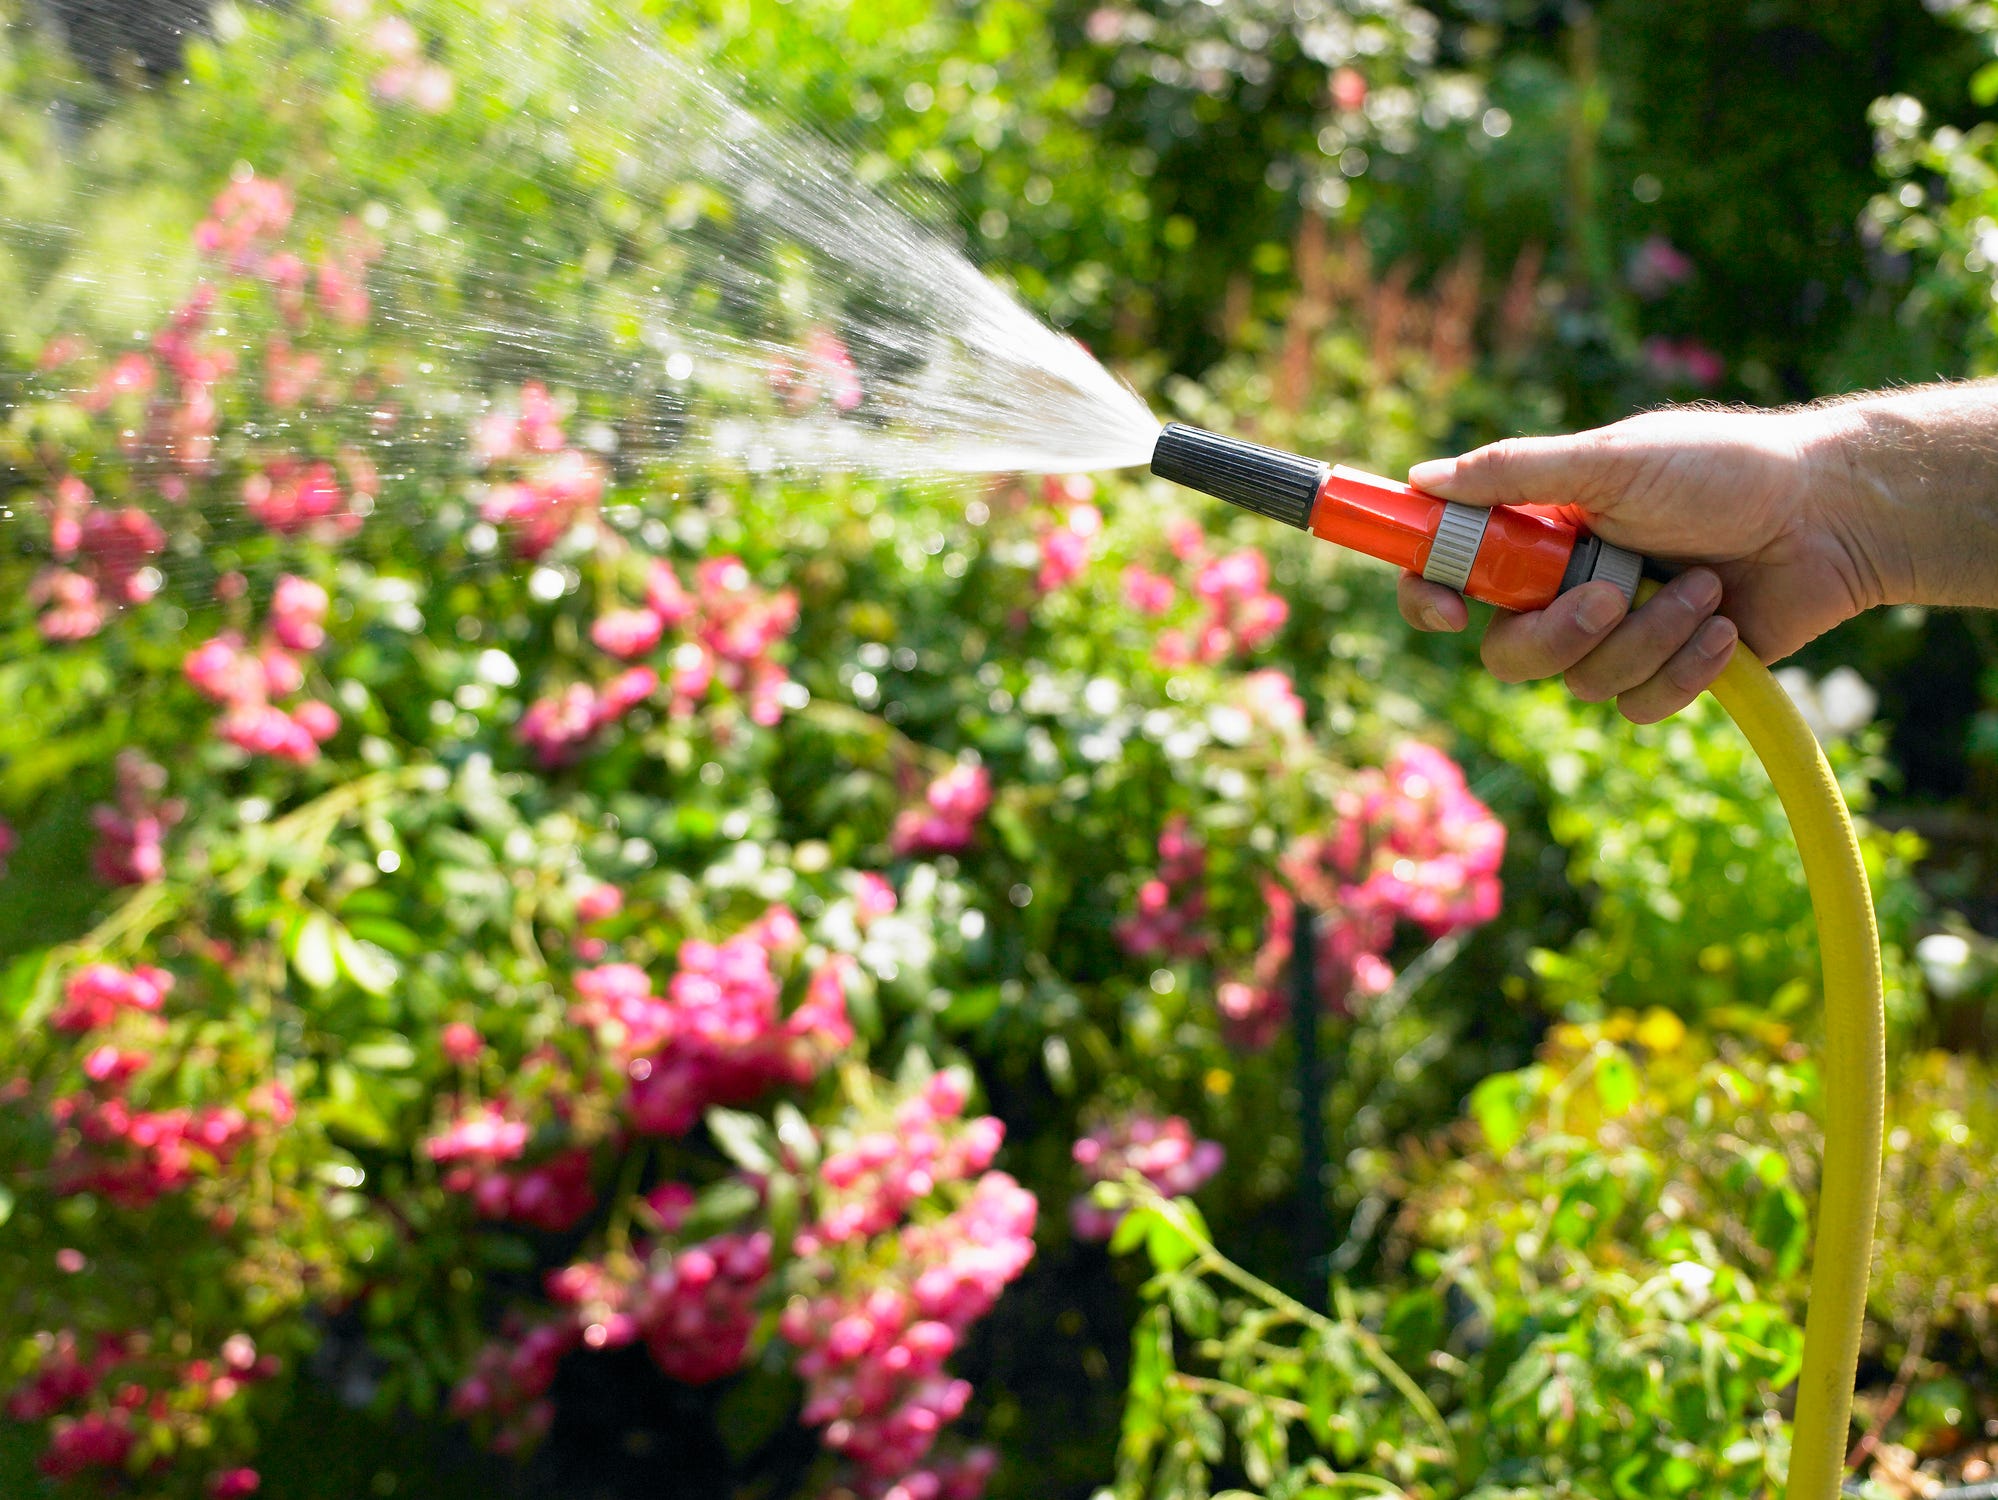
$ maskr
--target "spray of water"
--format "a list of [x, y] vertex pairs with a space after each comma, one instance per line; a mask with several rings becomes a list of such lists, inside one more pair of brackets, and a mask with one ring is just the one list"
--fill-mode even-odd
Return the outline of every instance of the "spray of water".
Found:
[[[619, 16], [610, 0], [435, 0], [411, 14], [431, 22], [458, 101], [499, 101], [468, 140], [461, 107], [454, 133], [407, 102], [424, 75], [399, 82], [413, 141], [434, 132], [430, 153], [373, 180], [323, 185], [369, 193], [382, 255], [372, 268], [378, 322], [461, 389], [548, 379], [616, 410], [620, 453], [777, 474], [856, 470], [887, 477], [998, 471], [1064, 472], [1146, 463], [1159, 429], [1143, 401], [1072, 339], [1049, 328], [953, 244], [945, 215], [912, 216], [913, 194], [862, 183], [850, 154], [824, 135], [749, 99], [746, 85]], [[358, 73], [416, 67], [421, 56], [353, 0], [322, 0], [320, 41], [285, 56], [258, 56], [269, 18], [222, 20], [224, 70], [280, 69], [298, 91], [356, 89]], [[44, 305], [107, 299], [118, 290], [86, 265]], [[227, 166], [230, 121], [218, 120], [208, 160]], [[13, 223], [16, 242], [32, 241], [37, 226]]]

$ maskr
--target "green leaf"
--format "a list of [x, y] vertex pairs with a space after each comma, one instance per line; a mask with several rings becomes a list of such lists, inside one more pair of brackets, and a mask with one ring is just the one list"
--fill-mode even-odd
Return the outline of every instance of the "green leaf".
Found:
[[314, 989], [323, 990], [330, 989], [339, 976], [335, 947], [334, 925], [323, 912], [313, 911], [305, 915], [293, 930], [289, 955], [293, 967], [303, 981]]
[[1981, 66], [1970, 78], [1968, 88], [1972, 100], [1981, 107], [1988, 107], [1998, 102], [1998, 60]]
[[1145, 1243], [1149, 1234], [1152, 1217], [1151, 1211], [1146, 1209], [1134, 1209], [1126, 1214], [1117, 1224], [1113, 1232], [1108, 1246], [1110, 1253], [1119, 1255], [1131, 1253]]
[[728, 1178], [712, 1185], [700, 1194], [681, 1227], [677, 1237], [683, 1242], [694, 1242], [731, 1229], [760, 1206], [760, 1196], [754, 1187], [738, 1178]]
[[759, 1117], [740, 1111], [716, 1107], [707, 1112], [706, 1121], [710, 1134], [723, 1153], [746, 1171], [762, 1175], [773, 1173], [778, 1164], [769, 1129]]
[[1173, 1272], [1181, 1269], [1199, 1254], [1199, 1245], [1163, 1214], [1153, 1214], [1151, 1220], [1146, 1242], [1149, 1255], [1155, 1268], [1161, 1272]]
[[348, 1049], [347, 1058], [356, 1067], [373, 1072], [391, 1072], [407, 1070], [416, 1062], [416, 1050], [405, 1037], [394, 1033], [377, 1033], [358, 1042]]
[[343, 927], [334, 930], [334, 946], [340, 969], [364, 992], [377, 997], [387, 996], [400, 976], [400, 967], [389, 953], [373, 943], [356, 938]]
[[800, 1170], [809, 1171], [817, 1165], [819, 1157], [819, 1143], [817, 1135], [802, 1112], [790, 1101], [781, 1101], [773, 1112], [775, 1135], [785, 1154], [789, 1164]]
[[1613, 1118], [1623, 1115], [1635, 1104], [1641, 1088], [1634, 1063], [1627, 1053], [1619, 1050], [1607, 1053], [1602, 1059], [1595, 1074], [1595, 1086], [1605, 1114]]
[[1219, 1325], [1219, 1302], [1213, 1290], [1197, 1276], [1174, 1277], [1167, 1287], [1167, 1300], [1179, 1325], [1196, 1338], [1209, 1338], [1217, 1336]]
[[1470, 1110], [1482, 1129], [1490, 1150], [1497, 1155], [1504, 1155], [1520, 1138], [1525, 1128], [1519, 1097], [1521, 1090], [1516, 1075], [1498, 1074], [1487, 1078], [1477, 1085], [1470, 1097]]

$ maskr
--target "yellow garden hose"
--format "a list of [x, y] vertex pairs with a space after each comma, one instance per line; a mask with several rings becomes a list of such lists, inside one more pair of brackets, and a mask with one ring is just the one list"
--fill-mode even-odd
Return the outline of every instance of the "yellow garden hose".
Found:
[[1787, 1491], [1788, 1500], [1835, 1500], [1843, 1479], [1851, 1401], [1868, 1289], [1882, 1150], [1885, 1082], [1883, 983], [1875, 914], [1855, 830], [1834, 775], [1815, 737], [1773, 675], [1745, 649], [1738, 649], [1711, 691], [1747, 739], [1773, 782], [1799, 847], [1819, 938], [1826, 1010], [1823, 1065], [1824, 1139], [1821, 1192]]

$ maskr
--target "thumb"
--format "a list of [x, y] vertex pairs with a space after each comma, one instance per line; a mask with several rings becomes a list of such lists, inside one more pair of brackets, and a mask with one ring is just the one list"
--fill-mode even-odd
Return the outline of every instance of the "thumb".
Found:
[[1426, 461], [1410, 468], [1409, 484], [1441, 498], [1476, 506], [1572, 503], [1582, 486], [1581, 445], [1573, 437], [1507, 438], [1456, 457]]

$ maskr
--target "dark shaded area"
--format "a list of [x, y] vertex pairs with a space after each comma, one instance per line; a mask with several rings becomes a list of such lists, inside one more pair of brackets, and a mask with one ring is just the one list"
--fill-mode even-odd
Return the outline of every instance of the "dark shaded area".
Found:
[[201, 0], [33, 0], [33, 8], [58, 29], [73, 55], [101, 79], [112, 80], [125, 74], [135, 65], [146, 73], [160, 75], [177, 65], [186, 35], [205, 28], [209, 7]]

